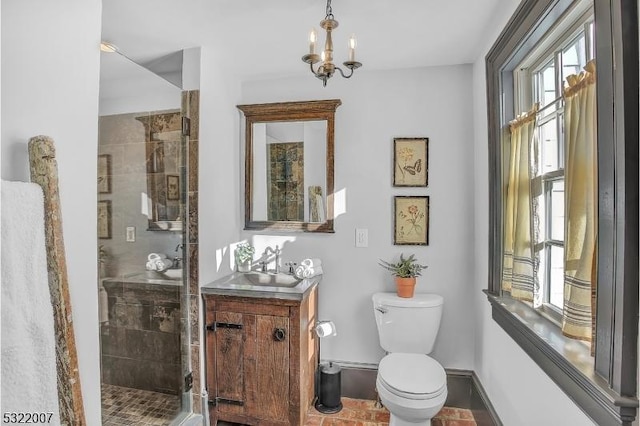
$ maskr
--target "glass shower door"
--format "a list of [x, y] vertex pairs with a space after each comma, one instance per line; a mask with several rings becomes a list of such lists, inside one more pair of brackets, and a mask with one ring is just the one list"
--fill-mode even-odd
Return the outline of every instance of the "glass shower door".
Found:
[[102, 405], [103, 424], [174, 424], [192, 412], [189, 313], [189, 289], [185, 267], [186, 205], [186, 138], [183, 134], [182, 90], [118, 53], [102, 53], [101, 62], [98, 175], [98, 225], [100, 272], [99, 278]]

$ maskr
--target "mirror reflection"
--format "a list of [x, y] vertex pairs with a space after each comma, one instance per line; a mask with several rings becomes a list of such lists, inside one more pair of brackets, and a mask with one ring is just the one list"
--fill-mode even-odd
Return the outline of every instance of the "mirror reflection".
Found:
[[181, 122], [182, 117], [180, 109], [174, 111], [152, 112], [134, 117], [144, 125], [146, 139], [145, 143], [147, 182], [147, 204], [142, 206], [149, 220], [149, 230], [182, 230], [183, 204], [181, 200], [181, 184], [182, 180], [181, 175], [182, 154], [181, 145]]
[[262, 221], [279, 221], [324, 222], [326, 218], [325, 202], [326, 190], [326, 170], [325, 166], [327, 125], [326, 121], [302, 121], [296, 122], [253, 123], [253, 138], [254, 167], [253, 184], [254, 189], [253, 200], [253, 220]]
[[[131, 225], [151, 231], [181, 231], [183, 218], [183, 192], [184, 155], [182, 149], [181, 89], [119, 54], [102, 54], [101, 59], [100, 114], [100, 132], [99, 150], [112, 170], [105, 170], [98, 177], [114, 185], [113, 208], [124, 211], [137, 220], [128, 219], [125, 225]], [[144, 225], [140, 221], [146, 219]]]
[[334, 131], [335, 111], [342, 101], [335, 99], [329, 100], [246, 105], [237, 106], [245, 114], [245, 229], [262, 229], [313, 232], [333, 232]]

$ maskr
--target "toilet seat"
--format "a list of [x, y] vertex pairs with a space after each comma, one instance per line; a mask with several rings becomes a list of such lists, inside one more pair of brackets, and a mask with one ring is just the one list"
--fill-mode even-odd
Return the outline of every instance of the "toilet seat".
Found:
[[378, 370], [378, 382], [390, 392], [400, 397], [415, 400], [423, 400], [435, 398], [446, 391], [446, 374], [444, 369], [438, 362], [424, 354], [392, 353], [381, 359]]

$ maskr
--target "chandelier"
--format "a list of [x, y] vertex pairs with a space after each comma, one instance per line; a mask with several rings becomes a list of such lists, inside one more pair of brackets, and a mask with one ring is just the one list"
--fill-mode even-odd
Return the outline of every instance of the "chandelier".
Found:
[[[315, 29], [312, 29], [309, 38], [309, 53], [302, 57], [303, 62], [308, 63], [312, 72], [315, 76], [323, 81], [323, 86], [326, 86], [327, 80], [333, 76], [337, 69], [344, 78], [350, 78], [353, 74], [355, 70], [363, 65], [359, 62], [355, 61], [355, 52], [356, 42], [355, 35], [352, 35], [349, 40], [349, 54], [348, 60], [342, 63], [351, 72], [347, 74], [339, 67], [333, 63], [333, 53], [332, 30], [338, 27], [338, 22], [334, 18], [331, 6], [331, 0], [327, 0], [326, 11], [326, 17], [320, 22], [320, 26], [326, 31], [326, 36], [324, 49], [319, 56], [315, 51], [317, 36]], [[314, 70], [314, 64], [322, 63]]]

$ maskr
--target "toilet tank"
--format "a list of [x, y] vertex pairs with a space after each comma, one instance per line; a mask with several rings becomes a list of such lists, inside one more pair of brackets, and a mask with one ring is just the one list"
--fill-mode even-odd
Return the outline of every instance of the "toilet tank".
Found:
[[444, 300], [442, 296], [434, 294], [415, 294], [413, 298], [402, 298], [393, 293], [375, 293], [372, 297], [375, 318], [381, 347], [386, 351], [390, 353], [396, 352], [428, 354], [432, 352], [439, 328], [441, 319]]

